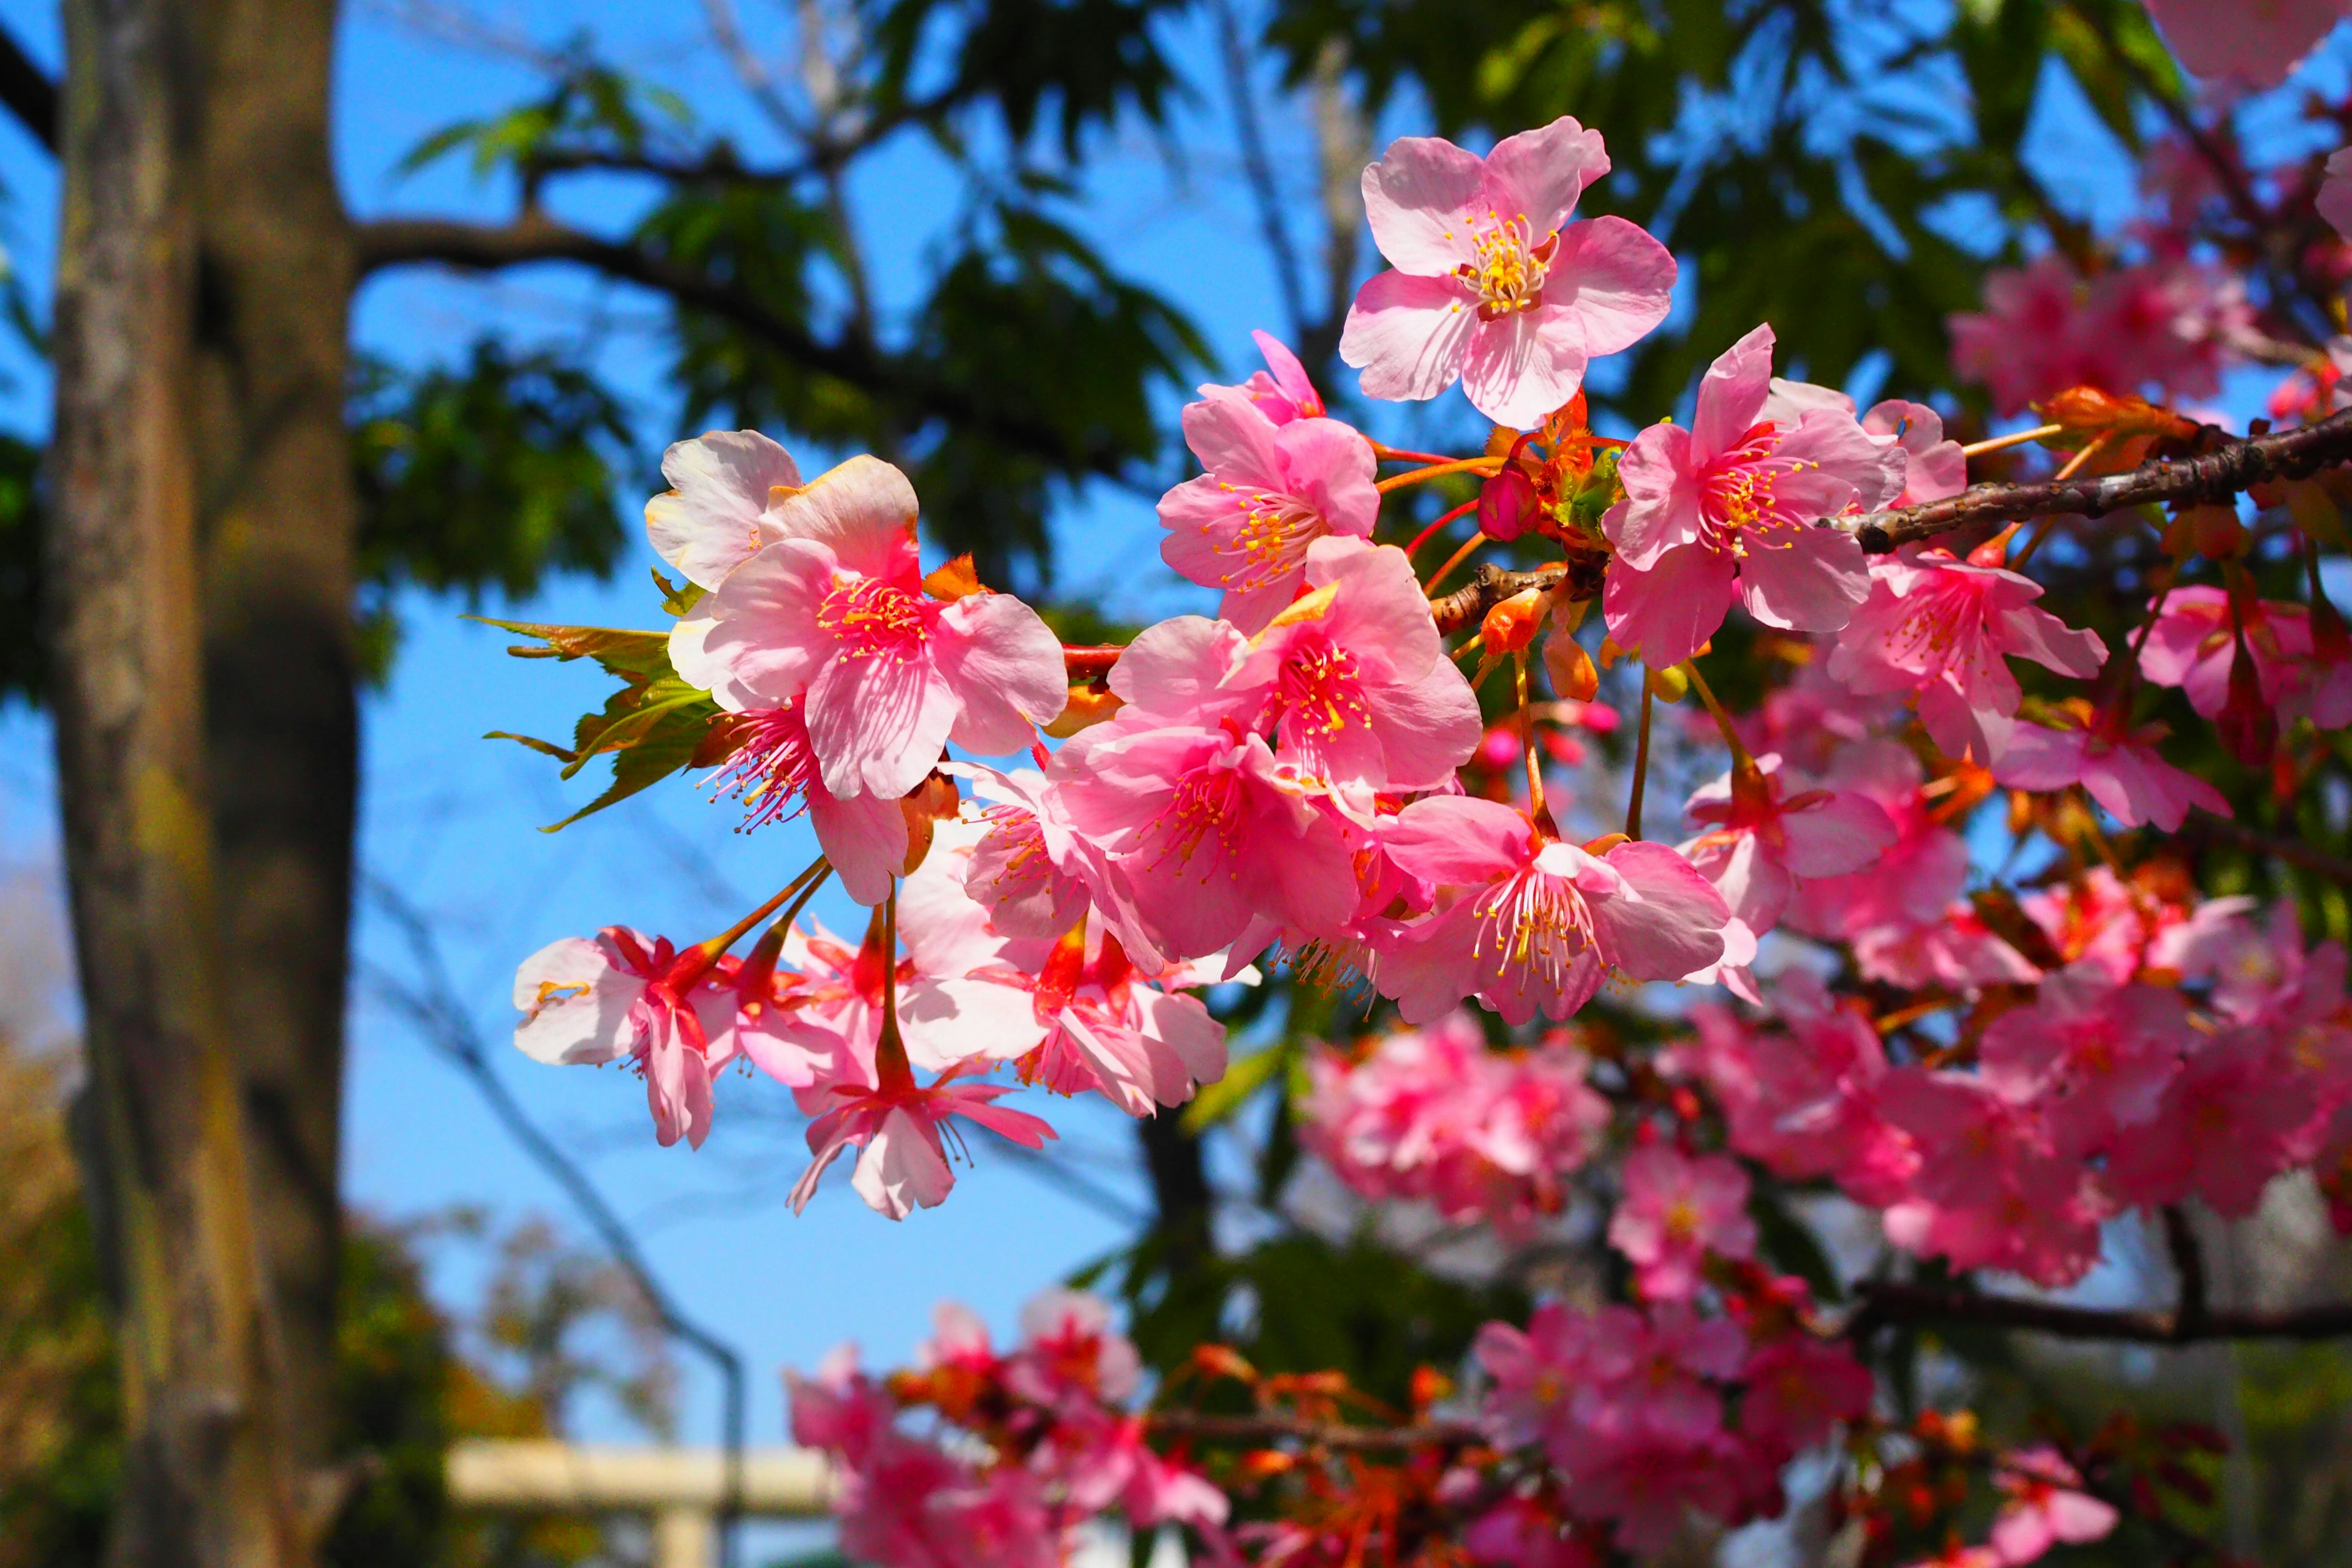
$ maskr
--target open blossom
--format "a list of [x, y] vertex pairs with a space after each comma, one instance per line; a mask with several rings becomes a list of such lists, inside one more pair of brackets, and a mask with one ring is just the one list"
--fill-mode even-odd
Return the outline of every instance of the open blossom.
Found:
[[799, 702], [820, 778], [835, 795], [904, 796], [930, 772], [950, 741], [983, 755], [1005, 754], [1032, 744], [1037, 724], [1056, 718], [1068, 697], [1060, 644], [1031, 608], [1010, 595], [982, 591], [946, 602], [926, 596], [915, 542], [916, 496], [902, 472], [878, 459], [859, 456], [772, 504], [771, 515], [782, 535], [736, 567], [671, 633], [671, 660], [683, 678], [709, 690], [720, 707], [739, 713]]
[[2072, 713], [2065, 727], [2019, 725], [1992, 771], [1998, 783], [2014, 788], [2048, 792], [2080, 783], [2095, 801], [2127, 826], [2152, 823], [2166, 833], [2177, 830], [2192, 805], [2226, 817], [2231, 814], [2227, 801], [2213, 785], [2164, 762], [2154, 746], [2168, 731], [2159, 723], [2127, 729], [2115, 710], [2106, 708], [2085, 719]]
[[629, 1058], [643, 1072], [658, 1141], [666, 1148], [683, 1137], [698, 1149], [712, 1124], [712, 1079], [735, 1053], [739, 992], [719, 983], [707, 963], [682, 965], [667, 938], [650, 939], [626, 927], [612, 926], [592, 939], [561, 938], [525, 960], [517, 972], [513, 1003], [525, 1016], [515, 1029], [515, 1045], [535, 1060], [556, 1065], [598, 1064]]
[[1682, 857], [1662, 845], [1633, 841], [1596, 855], [1543, 835], [1517, 808], [1459, 796], [1433, 796], [1407, 805], [1382, 839], [1390, 858], [1410, 874], [1459, 891], [1450, 904], [1376, 941], [1375, 983], [1411, 1023], [1427, 1023], [1471, 994], [1517, 1026], [1539, 1012], [1558, 1020], [1580, 1009], [1612, 970], [1639, 980], [1678, 979], [1721, 959], [1728, 911], [1718, 893]]
[[2020, 656], [2080, 679], [2097, 674], [2105, 647], [2095, 632], [2074, 629], [2034, 604], [2042, 587], [1993, 561], [1963, 560], [1942, 549], [1911, 550], [1872, 563], [1869, 595], [1840, 632], [1828, 673], [1858, 693], [1916, 696], [1921, 720], [1938, 746], [1955, 757], [1972, 751], [1979, 763], [1990, 763], [2006, 746], [2022, 694], [2006, 659]]
[[2095, 965], [2085, 964], [2051, 974], [2043, 981], [2034, 1005], [2004, 1013], [1983, 1032], [1979, 1051], [1986, 1081], [2012, 1100], [2037, 1102], [2060, 1152], [2077, 1158], [2102, 1152], [2118, 1136], [2151, 1120], [2192, 1036], [2179, 994], [2143, 984], [2119, 984]]
[[1109, 864], [1131, 882], [1136, 910], [1160, 952], [1177, 957], [1202, 957], [1227, 948], [1258, 917], [1270, 916], [1315, 934], [1335, 932], [1356, 910], [1357, 885], [1349, 845], [1338, 820], [1320, 805], [1318, 789], [1276, 759], [1261, 737], [1223, 727], [1133, 727], [1116, 722], [1084, 731], [1056, 753], [1053, 773], [1073, 826], [1099, 843]]
[[1801, 878], [1829, 877], [1855, 872], [1872, 864], [1898, 838], [1895, 826], [1878, 805], [1864, 795], [1823, 788], [1794, 788], [1777, 753], [1767, 752], [1696, 790], [1685, 806], [1687, 816], [1706, 829], [1679, 848], [1718, 889], [1736, 918], [1759, 935], [1776, 926]]
[[1608, 1240], [1634, 1265], [1636, 1281], [1644, 1298], [1655, 1300], [1685, 1300], [1702, 1283], [1704, 1264], [1709, 1256], [1738, 1259], [1754, 1256], [1757, 1229], [1746, 1212], [1750, 1183], [1736, 1161], [1717, 1154], [1688, 1156], [1664, 1143], [1634, 1150], [1622, 1163], [1624, 1192], [1609, 1226]]
[[1246, 632], [1256, 632], [1292, 597], [1311, 543], [1330, 535], [1363, 537], [1371, 533], [1379, 508], [1372, 450], [1360, 433], [1326, 417], [1300, 417], [1276, 426], [1239, 389], [1209, 387], [1202, 401], [1187, 405], [1181, 417], [1187, 443], [1206, 471], [1168, 491], [1159, 504], [1163, 561], [1187, 580], [1223, 591], [1222, 616]]
[[1986, 279], [1983, 310], [1949, 318], [1955, 368], [1990, 387], [1997, 411], [2013, 415], [2042, 398], [2080, 384], [2126, 395], [2154, 385], [2172, 398], [2211, 396], [2217, 390], [2227, 345], [2253, 322], [2242, 281], [2222, 269], [2170, 251], [2085, 279], [2063, 254], [2053, 249], [2021, 268], [1994, 269]]
[[843, 798], [825, 786], [798, 701], [780, 707], [745, 712], [736, 723], [736, 752], [711, 775], [711, 785], [736, 795], [746, 804], [746, 828], [790, 819], [805, 811], [822, 849], [851, 898], [866, 906], [877, 905], [888, 893], [891, 879], [902, 872], [909, 847], [909, 825], [898, 797], [860, 794]]
[[2242, 595], [2233, 616], [2231, 594], [2217, 586], [2199, 584], [2173, 588], [2164, 595], [2140, 651], [2140, 673], [2157, 684], [2182, 689], [2195, 711], [2206, 719], [2219, 719], [2229, 705], [2232, 666], [2237, 662], [2241, 637], [2256, 675], [2261, 701], [2284, 719], [2302, 716], [2308, 708], [2306, 670], [2314, 650], [2311, 617], [2304, 606]]
[[1875, 439], [1898, 448], [1905, 467], [1902, 489], [1886, 505], [1904, 508], [1956, 495], [1966, 488], [1966, 458], [1959, 442], [1945, 437], [1941, 416], [1929, 405], [1892, 398], [1874, 405], [1860, 417], [1863, 429]]
[[1869, 578], [1860, 546], [1849, 533], [1815, 524], [1854, 507], [1877, 508], [1900, 491], [1906, 469], [1901, 449], [1874, 441], [1846, 410], [1829, 404], [1770, 410], [1773, 332], [1763, 325], [1717, 358], [1701, 382], [1693, 426], [1649, 426], [1625, 449], [1618, 469], [1627, 497], [1605, 515], [1602, 526], [1618, 554], [1609, 568], [1603, 603], [1612, 636], [1654, 668], [1680, 663], [1713, 636], [1736, 596], [1768, 626], [1811, 631], [1838, 630], [1865, 597]]
[[852, 1185], [869, 1206], [893, 1219], [904, 1219], [916, 1206], [933, 1207], [944, 1200], [955, 1182], [942, 1141], [942, 1129], [952, 1118], [962, 1117], [1034, 1151], [1055, 1135], [1050, 1125], [1035, 1117], [990, 1103], [1011, 1090], [1007, 1085], [959, 1081], [961, 1068], [951, 1068], [926, 1088], [917, 1084], [901, 1054], [894, 1059], [886, 1051], [874, 1075], [848, 1075], [823, 1088], [819, 1096], [827, 1108], [811, 1124], [806, 1136], [813, 1161], [791, 1191], [789, 1201], [796, 1214], [804, 1209], [825, 1169], [847, 1149], [858, 1149]]
[[656, 552], [695, 585], [715, 589], [732, 569], [764, 545], [784, 536], [783, 520], [771, 509], [777, 491], [795, 491], [803, 483], [796, 463], [780, 445], [758, 431], [712, 431], [694, 439], [675, 443], [665, 451], [661, 470], [674, 489], [650, 499], [644, 509], [647, 532]]
[[1422, 1028], [1390, 1031], [1357, 1060], [1326, 1049], [1309, 1061], [1312, 1090], [1302, 1109], [1302, 1138], [1351, 1188], [1367, 1198], [1427, 1201], [1450, 1220], [1485, 1217], [1507, 1229], [1559, 1209], [1565, 1200], [1564, 1178], [1590, 1160], [1611, 1114], [1608, 1103], [1586, 1083], [1586, 1058], [1564, 1036], [1549, 1038], [1529, 1050], [1491, 1050], [1474, 1015], [1457, 1009]]
[[1204, 399], [1220, 391], [1238, 392], [1275, 426], [1287, 425], [1295, 420], [1320, 418], [1328, 414], [1328, 406], [1293, 351], [1265, 331], [1254, 331], [1251, 336], [1266, 362], [1267, 369], [1255, 372], [1246, 381], [1232, 388], [1204, 385], [1199, 389]]
[[2082, 1475], [2054, 1449], [2044, 1444], [2003, 1456], [1994, 1481], [2006, 1497], [1990, 1533], [1990, 1542], [2004, 1563], [2015, 1568], [2041, 1558], [2055, 1544], [2100, 1541], [2113, 1531], [2120, 1517], [2116, 1508], [2084, 1490]]
[[1377, 399], [1433, 399], [1459, 379], [1472, 405], [1497, 424], [1530, 429], [1578, 394], [1590, 360], [1625, 350], [1665, 318], [1677, 268], [1670, 253], [1645, 231], [1620, 217], [1570, 222], [1580, 192], [1610, 168], [1601, 136], [1565, 116], [1542, 128], [1505, 138], [1484, 159], [1439, 138], [1399, 138], [1363, 176], [1364, 205], [1375, 241], [1393, 268], [1365, 284], [1349, 310], [1339, 348], [1343, 361], [1362, 371], [1362, 390]]
[[1943, 1254], [1958, 1268], [1999, 1268], [2047, 1285], [2071, 1284], [2087, 1271], [2099, 1254], [2099, 1222], [2106, 1215], [2086, 1183], [2088, 1173], [2080, 1162], [2056, 1156], [2036, 1108], [2005, 1095], [1983, 1079], [1955, 1072], [1906, 1067], [1890, 1071], [1880, 1084], [1879, 1109], [1890, 1122], [1910, 1135], [1920, 1156], [1911, 1198], [1889, 1206], [1883, 1220], [1889, 1240], [1916, 1254]]

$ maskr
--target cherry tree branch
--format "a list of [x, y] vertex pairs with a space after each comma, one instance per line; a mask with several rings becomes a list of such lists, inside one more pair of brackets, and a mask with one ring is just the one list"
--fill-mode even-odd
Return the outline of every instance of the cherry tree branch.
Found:
[[2244, 826], [2232, 819], [2201, 815], [2189, 826], [2192, 836], [2215, 840], [2254, 854], [2267, 856], [2352, 889], [2352, 860], [2298, 839], [2278, 837]]

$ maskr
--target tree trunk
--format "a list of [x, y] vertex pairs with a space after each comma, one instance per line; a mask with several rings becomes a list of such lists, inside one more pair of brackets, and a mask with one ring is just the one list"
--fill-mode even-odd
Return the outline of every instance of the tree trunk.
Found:
[[90, 1068], [91, 1191], [116, 1287], [126, 1450], [110, 1556], [119, 1564], [262, 1568], [303, 1562], [321, 1521], [310, 1509], [331, 1427], [337, 1136], [355, 750], [349, 625], [353, 511], [341, 416], [351, 265], [325, 137], [332, 5], [312, 0], [70, 0], [48, 574], [52, 692]]
[[201, 144], [195, 374], [206, 738], [219, 892], [216, 908], [228, 956], [222, 1006], [246, 1095], [257, 1214], [284, 1342], [285, 1394], [299, 1475], [323, 1474], [333, 1428], [332, 1384], [339, 1227], [339, 1139], [357, 753], [352, 615], [356, 516], [344, 413], [352, 268], [350, 237], [331, 171], [328, 119], [334, 9], [331, 0], [211, 0]]

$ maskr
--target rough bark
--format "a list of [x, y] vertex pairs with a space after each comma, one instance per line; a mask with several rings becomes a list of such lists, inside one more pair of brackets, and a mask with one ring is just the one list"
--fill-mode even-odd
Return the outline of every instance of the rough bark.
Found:
[[270, 1568], [302, 1555], [268, 1299], [253, 1223], [238, 1083], [226, 1026], [205, 763], [198, 530], [203, 503], [194, 343], [198, 296], [201, 99], [192, 69], [205, 44], [197, 8], [168, 0], [71, 0], [55, 354], [57, 387], [48, 569], [52, 693], [92, 1098], [92, 1194], [112, 1242], [125, 1447], [110, 1556], [116, 1564]]
[[358, 746], [352, 620], [356, 523], [344, 410], [352, 268], [350, 237], [331, 170], [328, 121], [333, 0], [209, 0], [202, 75], [194, 380], [198, 446], [205, 731], [226, 966], [221, 999], [245, 1093], [257, 1214], [283, 1337], [285, 1394], [298, 1476], [324, 1475], [330, 1455], [340, 1208], [337, 1179]]

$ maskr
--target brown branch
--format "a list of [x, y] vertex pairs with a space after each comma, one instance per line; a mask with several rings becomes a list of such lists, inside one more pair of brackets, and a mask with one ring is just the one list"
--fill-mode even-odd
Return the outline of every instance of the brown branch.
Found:
[[2317, 1340], [2352, 1336], [2352, 1302], [2274, 1312], [2231, 1310], [2189, 1310], [2194, 1304], [2184, 1293], [2183, 1310], [2175, 1311], [2091, 1308], [1888, 1281], [1872, 1281], [1859, 1287], [1864, 1302], [1848, 1320], [1843, 1333], [1858, 1338], [1879, 1327], [1956, 1322], [2030, 1331], [2069, 1339], [2176, 1344], [2218, 1340], [2259, 1339]]
[[58, 151], [60, 118], [60, 95], [58, 84], [30, 58], [12, 32], [0, 26], [0, 107], [5, 107], [45, 149], [53, 154]]
[[1467, 1447], [1486, 1444], [1490, 1439], [1474, 1425], [1465, 1422], [1423, 1422], [1403, 1426], [1370, 1426], [1274, 1415], [1232, 1415], [1184, 1411], [1163, 1411], [1146, 1415], [1147, 1426], [1155, 1433], [1211, 1442], [1264, 1445], [1288, 1440], [1332, 1449], [1386, 1449], [1422, 1447]]
[[2156, 460], [2120, 474], [2037, 484], [1990, 484], [1976, 486], [1949, 498], [1908, 507], [1826, 520], [1828, 525], [1853, 533], [1866, 552], [1879, 553], [1973, 524], [1994, 525], [2073, 512], [2093, 517], [2137, 504], [2226, 498], [2267, 479], [2305, 477], [2324, 468], [2352, 459], [2352, 411], [2345, 411], [2311, 425], [2227, 443], [2212, 452], [2177, 460]]
[[2197, 836], [2223, 842], [2253, 854], [2264, 855], [2326, 878], [2346, 887], [2352, 888], [2352, 860], [2299, 840], [2273, 837], [2231, 820], [2200, 814], [2191, 826]]
[[504, 226], [439, 218], [388, 218], [359, 224], [353, 233], [360, 275], [399, 265], [436, 263], [466, 270], [490, 271], [542, 262], [568, 262], [665, 294], [679, 305], [727, 321], [810, 371], [836, 378], [878, 398], [987, 434], [1042, 459], [1115, 478], [1123, 477], [1118, 458], [1101, 447], [1076, 448], [1059, 431], [939, 381], [864, 343], [827, 342], [742, 288], [635, 244], [607, 238], [572, 227], [530, 207]]
[[1504, 600], [1530, 588], [1549, 590], [1561, 583], [1569, 574], [1569, 563], [1562, 561], [1528, 571], [1505, 571], [1489, 564], [1480, 566], [1472, 584], [1432, 602], [1432, 612], [1441, 635], [1448, 635], [1481, 622], [1488, 610]]

